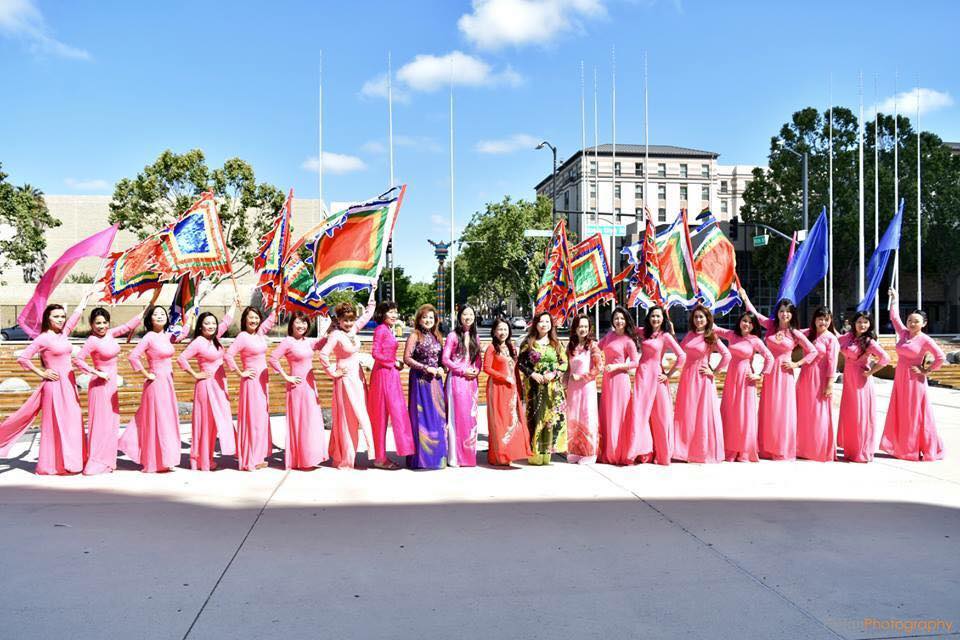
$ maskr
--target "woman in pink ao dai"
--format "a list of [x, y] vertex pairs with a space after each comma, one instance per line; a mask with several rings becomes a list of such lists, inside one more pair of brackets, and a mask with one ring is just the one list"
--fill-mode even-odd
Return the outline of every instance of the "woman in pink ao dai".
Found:
[[872, 322], [868, 312], [857, 312], [851, 320], [851, 330], [839, 339], [840, 348], [844, 358], [843, 381], [838, 427], [838, 445], [844, 449], [844, 460], [854, 462], [872, 462], [876, 446], [876, 400], [872, 376], [890, 362], [890, 358], [878, 343], [872, 328]]
[[814, 311], [810, 328], [802, 331], [816, 349], [816, 357], [809, 365], [802, 367], [797, 383], [797, 458], [819, 461], [832, 461], [836, 459], [836, 450], [834, 440], [834, 424], [832, 408], [832, 394], [840, 345], [836, 335], [832, 315], [829, 309], [821, 306]]
[[[603, 376], [599, 409], [599, 462], [609, 464], [629, 464], [633, 461], [623, 461], [619, 456], [621, 438], [638, 438], [635, 432], [637, 427], [631, 401], [633, 389], [630, 376], [636, 369], [639, 359], [635, 326], [628, 310], [617, 306], [612, 315], [612, 329], [604, 336], [599, 345], [604, 357]], [[639, 452], [648, 455], [652, 450], [652, 440], [648, 450]]]

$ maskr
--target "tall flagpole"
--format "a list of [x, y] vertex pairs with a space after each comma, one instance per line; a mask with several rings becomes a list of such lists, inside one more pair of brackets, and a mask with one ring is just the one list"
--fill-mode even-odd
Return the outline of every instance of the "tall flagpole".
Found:
[[[878, 149], [879, 145], [879, 128], [880, 124], [879, 103], [878, 74], [875, 74], [875, 116], [874, 121], [875, 127], [874, 150], [874, 248], [875, 251], [879, 243], [879, 155]], [[879, 311], [879, 295], [874, 297], [873, 316], [876, 326], [878, 335], [880, 332]]]
[[[392, 97], [392, 52], [388, 52], [388, 68], [387, 81], [388, 103], [388, 136], [389, 158], [390, 182], [387, 188], [392, 189], [395, 184], [394, 159], [393, 128]], [[395, 270], [392, 243], [392, 237], [389, 241], [390, 256], [389, 254], [391, 286], [390, 289], [391, 297], [396, 300], [395, 277]]]
[[451, 250], [450, 277], [451, 284], [450, 299], [450, 310], [451, 318], [450, 331], [454, 329], [456, 321], [455, 302], [455, 289], [454, 285], [456, 250], [454, 242], [455, 238], [455, 217], [454, 194], [454, 93], [453, 89], [454, 67], [453, 62], [451, 59], [450, 72], [450, 128], [450, 222], [451, 226], [450, 233]]
[[586, 178], [581, 180], [580, 205], [580, 233], [581, 237], [585, 237], [585, 220], [588, 201], [589, 190], [587, 184], [589, 177], [589, 162], [587, 158], [586, 143], [586, 123], [585, 100], [585, 76], [584, 61], [581, 59], [580, 69], [581, 91], [581, 156], [580, 161], [581, 165], [580, 174]]
[[648, 179], [649, 171], [649, 131], [648, 84], [648, 55], [646, 50], [644, 56], [644, 135], [645, 143], [643, 172], [644, 182], [642, 198], [642, 211], [644, 224], [648, 214], [648, 210], [646, 205], [649, 191], [649, 183]]
[[832, 72], [829, 79], [829, 179], [829, 204], [829, 258], [828, 262], [829, 270], [829, 292], [828, 296], [830, 309], [835, 313], [834, 304], [834, 271], [833, 248], [833, 205], [834, 201], [833, 192], [833, 116], [832, 83]]
[[323, 121], [322, 117], [323, 113], [322, 68], [323, 70], [322, 57], [322, 50], [320, 51], [319, 72], [318, 111], [318, 186], [319, 212], [318, 219], [314, 222], [320, 222], [325, 218], [324, 214], [323, 193], [323, 146], [322, 127]]
[[[898, 120], [898, 102], [897, 98], [898, 82], [898, 69], [895, 73], [894, 94], [894, 188], [894, 212], [899, 208], [899, 166], [898, 157], [899, 143]], [[900, 283], [899, 276], [899, 247], [894, 254], [893, 278], [898, 288]]]
[[920, 115], [920, 97], [919, 74], [917, 76], [916, 100], [917, 104], [916, 115], [917, 149], [917, 237], [916, 241], [917, 251], [917, 308], [922, 308], [922, 270], [921, 221], [921, 142]]
[[[612, 191], [611, 195], [612, 209], [612, 219], [614, 224], [619, 224], [620, 219], [616, 214], [616, 190], [617, 186], [616, 157], [616, 64], [615, 45], [611, 50], [612, 76], [612, 94], [611, 98], [612, 114]], [[616, 235], [610, 235], [610, 245], [609, 260], [611, 273], [615, 273], [615, 269], [614, 265], [615, 257]], [[617, 302], [615, 298], [612, 307]]]
[[858, 284], [858, 300], [862, 300], [864, 296], [864, 255], [865, 251], [864, 242], [864, 173], [863, 140], [864, 136], [863, 115], [863, 82], [862, 71], [859, 75], [859, 110], [858, 133], [858, 161], [859, 219], [858, 233], [859, 241]]
[[[599, 224], [599, 153], [598, 155], [599, 139], [598, 106], [598, 79], [597, 70], [595, 66], [594, 71], [594, 132], [595, 136], [594, 155], [594, 160], [595, 172], [594, 176], [596, 197], [594, 202], [595, 220]], [[599, 340], [599, 313], [600, 303], [595, 304], [595, 331], [597, 339]]]

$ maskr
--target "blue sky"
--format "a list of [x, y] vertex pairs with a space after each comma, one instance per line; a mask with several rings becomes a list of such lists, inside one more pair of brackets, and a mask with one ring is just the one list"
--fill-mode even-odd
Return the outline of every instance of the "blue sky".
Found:
[[260, 178], [304, 197], [316, 197], [318, 63], [323, 54], [325, 200], [355, 200], [379, 193], [388, 183], [386, 102], [381, 95], [388, 51], [393, 54], [396, 174], [410, 185], [396, 235], [397, 262], [424, 280], [433, 266], [426, 238], [449, 238], [448, 57], [455, 57], [456, 199], [458, 225], [488, 201], [532, 196], [532, 186], [550, 170], [549, 152], [531, 149], [543, 137], [559, 146], [561, 161], [580, 146], [580, 63], [587, 65], [588, 144], [592, 144], [592, 76], [599, 73], [600, 142], [611, 141], [611, 49], [617, 47], [617, 142], [643, 142], [643, 55], [649, 55], [651, 142], [719, 151], [721, 163], [764, 164], [770, 137], [795, 109], [809, 105], [827, 108], [831, 73], [835, 104], [857, 105], [857, 73], [863, 70], [867, 105], [874, 103], [873, 78], [878, 73], [881, 101], [894, 95], [894, 73], [899, 70], [899, 91], [928, 88], [931, 109], [922, 115], [922, 126], [949, 140], [960, 140], [960, 73], [956, 70], [959, 5], [953, 2], [696, 2], [689, 0], [509, 0], [369, 2], [205, 2], [117, 3], [33, 0], [0, 0], [0, 162], [16, 183], [29, 182], [49, 193], [111, 193], [114, 181], [134, 174], [164, 150], [203, 149], [212, 165], [236, 155], [251, 162]]

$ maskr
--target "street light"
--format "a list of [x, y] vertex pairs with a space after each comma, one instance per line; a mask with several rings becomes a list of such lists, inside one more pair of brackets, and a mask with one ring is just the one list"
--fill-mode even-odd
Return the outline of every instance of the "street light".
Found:
[[548, 141], [543, 141], [535, 147], [538, 150], [548, 146], [552, 150], [553, 160], [552, 189], [552, 226], [556, 226], [556, 205], [557, 197], [556, 184], [557, 162], [557, 148]]

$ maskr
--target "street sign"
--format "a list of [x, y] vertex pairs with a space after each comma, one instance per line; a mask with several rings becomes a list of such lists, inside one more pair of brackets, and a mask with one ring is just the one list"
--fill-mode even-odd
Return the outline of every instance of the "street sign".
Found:
[[622, 237], [627, 235], [625, 224], [614, 224], [586, 223], [586, 235], [600, 234], [604, 236]]
[[769, 240], [769, 235], [765, 234], [763, 235], [753, 236], [753, 247], [762, 247], [767, 245]]
[[523, 233], [524, 237], [544, 237], [548, 238], [552, 237], [553, 232], [550, 230], [530, 229], [526, 229]]

